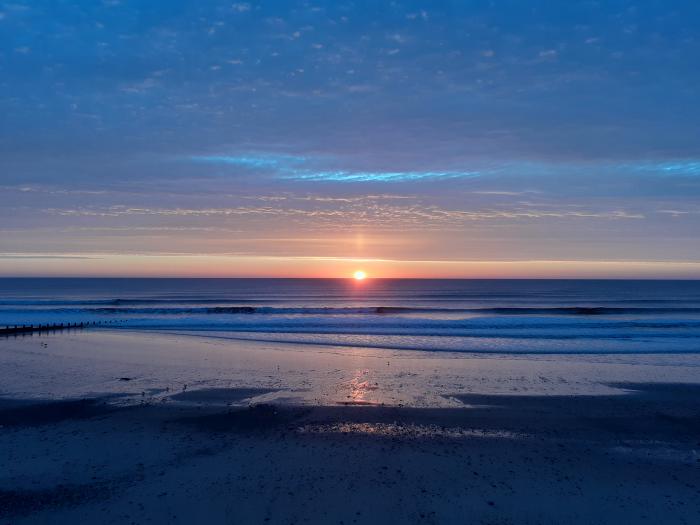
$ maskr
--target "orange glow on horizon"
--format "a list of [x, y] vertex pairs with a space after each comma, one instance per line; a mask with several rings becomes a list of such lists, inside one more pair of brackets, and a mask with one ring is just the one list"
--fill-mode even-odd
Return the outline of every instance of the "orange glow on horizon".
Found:
[[355, 271], [365, 271], [365, 280], [390, 278], [525, 279], [577, 278], [700, 279], [700, 261], [634, 261], [548, 260], [491, 261], [485, 260], [415, 260], [327, 257], [202, 255], [117, 254], [96, 252], [92, 253], [14, 253], [9, 257], [0, 257], [0, 277], [95, 277], [248, 278], [338, 278], [354, 280]]

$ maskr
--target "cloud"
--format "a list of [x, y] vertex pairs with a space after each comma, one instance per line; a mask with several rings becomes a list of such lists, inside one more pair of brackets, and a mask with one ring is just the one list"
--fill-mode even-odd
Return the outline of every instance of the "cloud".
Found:
[[658, 173], [673, 175], [675, 174], [686, 175], [700, 175], [700, 161], [694, 161], [666, 162], [645, 165], [639, 166], [643, 170], [654, 171]]
[[700, 210], [687, 210], [665, 209], [661, 209], [656, 211], [657, 213], [665, 215], [669, 215], [675, 218], [684, 216], [689, 215], [693, 215], [700, 214]]
[[322, 225], [340, 227], [350, 227], [358, 225], [366, 225], [375, 228], [394, 228], [408, 226], [424, 229], [447, 227], [458, 227], [472, 221], [514, 221], [548, 219], [589, 219], [622, 220], [644, 219], [644, 215], [620, 210], [601, 211], [580, 209], [568, 209], [500, 208], [461, 210], [421, 204], [399, 205], [377, 200], [310, 200], [311, 207], [255, 206], [245, 206], [218, 208], [156, 208], [117, 206], [56, 209], [52, 208], [46, 209], [45, 213], [62, 216], [85, 217], [108, 217], [155, 216], [177, 218], [218, 217], [244, 217], [291, 220], [299, 220], [311, 227]]
[[0, 190], [5, 191], [14, 191], [22, 193], [43, 193], [55, 195], [105, 195], [111, 193], [106, 190], [69, 189], [62, 189], [34, 186], [26, 186], [0, 186]]
[[9, 254], [0, 254], [0, 259], [96, 259], [100, 257], [81, 255], [69, 255], [47, 254], [22, 254], [13, 253]]
[[257, 169], [266, 168], [271, 168], [290, 169], [291, 165], [304, 162], [307, 158], [297, 156], [278, 154], [266, 154], [262, 155], [239, 155], [235, 156], [225, 155], [193, 156], [189, 158], [196, 162], [215, 164], [225, 164]]
[[419, 17], [424, 21], [428, 20], [428, 13], [424, 10], [422, 10], [416, 13], [409, 13], [405, 15], [406, 19], [411, 20], [415, 20], [419, 18]]
[[[236, 155], [196, 155], [188, 157], [190, 161], [198, 163], [238, 166], [253, 170], [260, 170], [277, 179], [303, 182], [384, 183], [416, 182], [433, 180], [466, 179], [486, 176], [533, 177], [578, 177], [594, 175], [608, 175], [612, 177], [635, 176], [642, 174], [662, 176], [691, 176], [700, 175], [700, 161], [693, 159], [670, 161], [633, 161], [613, 163], [609, 162], [564, 162], [529, 161], [497, 163], [493, 162], [489, 164], [471, 162], [472, 166], [455, 169], [406, 170], [353, 169], [346, 167], [349, 159], [330, 156], [314, 156], [271, 153], [252, 153]], [[510, 194], [507, 192], [492, 192], [482, 191], [481, 194]]]
[[266, 170], [272, 173], [276, 178], [295, 181], [320, 182], [342, 182], [347, 183], [370, 182], [407, 182], [435, 179], [476, 178], [482, 173], [473, 170], [395, 171], [335, 169], [323, 169], [324, 165], [339, 163], [338, 159], [276, 154], [252, 154], [250, 155], [204, 155], [190, 156], [191, 161], [202, 163], [240, 166], [246, 168], [258, 170]]
[[515, 191], [503, 191], [493, 190], [491, 191], [473, 191], [469, 193], [480, 195], [485, 195], [508, 196], [516, 196], [529, 194], [534, 193], [541, 193], [533, 190]]
[[481, 173], [477, 172], [443, 171], [402, 171], [392, 172], [348, 171], [344, 170], [330, 171], [309, 171], [297, 171], [284, 176], [283, 178], [300, 181], [329, 182], [402, 182], [419, 181], [429, 179], [443, 179], [466, 178], [478, 177]]

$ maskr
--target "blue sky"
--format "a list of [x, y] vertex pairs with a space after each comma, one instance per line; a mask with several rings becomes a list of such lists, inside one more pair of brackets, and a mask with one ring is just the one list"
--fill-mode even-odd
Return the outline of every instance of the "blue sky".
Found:
[[341, 275], [360, 264], [376, 275], [490, 276], [489, 268], [508, 267], [496, 276], [549, 276], [555, 267], [572, 276], [700, 276], [700, 66], [700, 3], [688, 1], [604, 1], [538, 2], [508, 1], [399, 2], [39, 1], [0, 2], [0, 236], [0, 274], [130, 274], [197, 275]]

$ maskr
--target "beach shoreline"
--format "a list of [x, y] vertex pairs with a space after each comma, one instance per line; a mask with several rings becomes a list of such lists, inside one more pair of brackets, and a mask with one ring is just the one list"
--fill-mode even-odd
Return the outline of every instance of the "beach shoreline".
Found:
[[613, 356], [476, 356], [345, 348], [326, 349], [213, 339], [204, 336], [98, 330], [1, 340], [3, 377], [0, 410], [0, 523], [314, 523], [695, 523], [700, 515], [700, 390], [697, 355]]

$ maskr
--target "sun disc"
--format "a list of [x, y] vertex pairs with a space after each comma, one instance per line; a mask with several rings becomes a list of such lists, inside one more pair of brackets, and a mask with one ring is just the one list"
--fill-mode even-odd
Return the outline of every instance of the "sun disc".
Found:
[[364, 271], [358, 270], [356, 271], [355, 271], [353, 275], [354, 279], [360, 281], [360, 280], [364, 280], [366, 278], [366, 274]]

